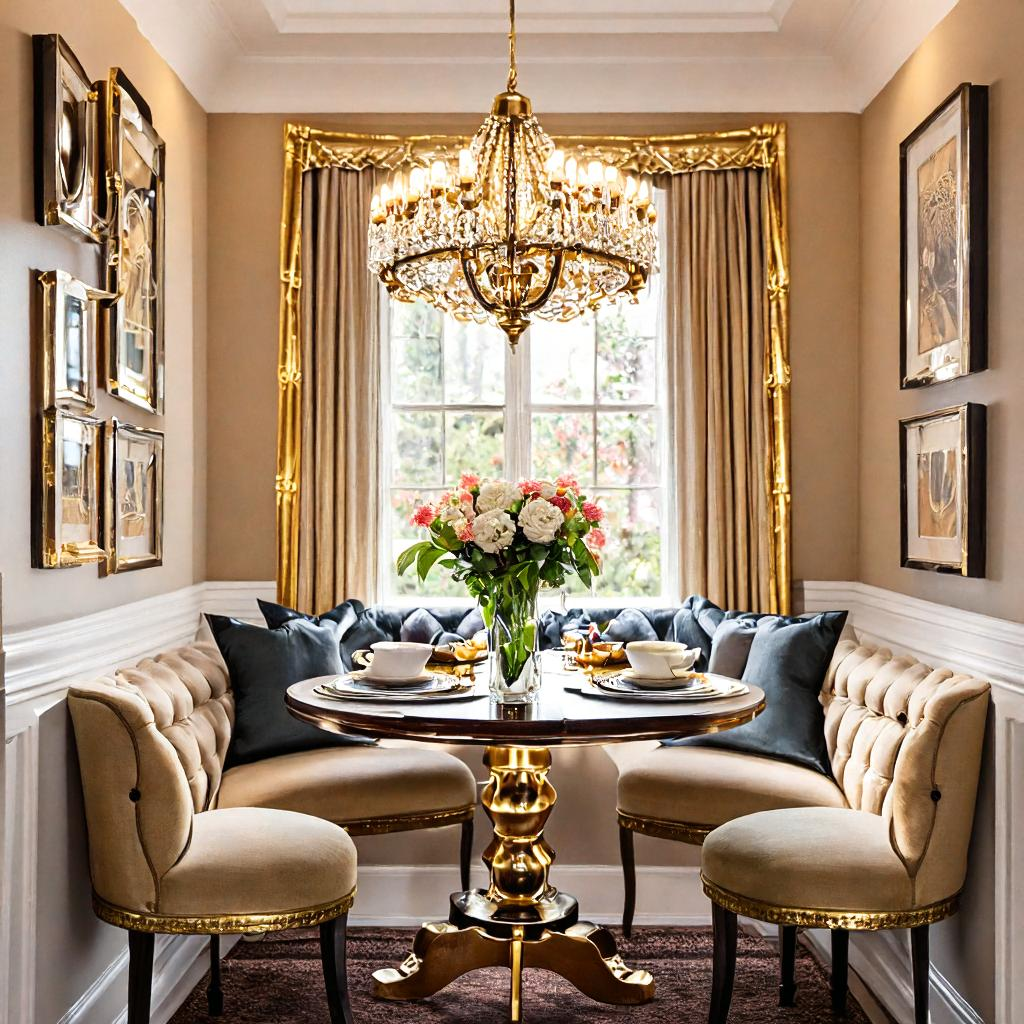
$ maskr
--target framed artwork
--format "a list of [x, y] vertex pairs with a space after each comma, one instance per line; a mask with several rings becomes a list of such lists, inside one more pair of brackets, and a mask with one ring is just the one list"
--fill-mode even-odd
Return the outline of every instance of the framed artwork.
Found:
[[42, 395], [44, 408], [79, 406], [89, 412], [94, 408], [97, 340], [100, 315], [96, 300], [108, 297], [106, 293], [97, 291], [63, 271], [53, 270], [38, 274], [41, 305], [41, 333]]
[[104, 467], [106, 490], [104, 506], [103, 533], [107, 555], [104, 574], [115, 573], [162, 565], [164, 436], [162, 432], [128, 425], [113, 418], [105, 427], [105, 454]]
[[901, 566], [976, 577], [985, 575], [985, 510], [986, 406], [974, 403], [968, 403], [922, 416], [900, 420], [901, 521]]
[[987, 323], [988, 87], [964, 83], [900, 145], [901, 225], [901, 388], [919, 387], [962, 376], [987, 368]]
[[82, 240], [102, 242], [104, 235], [105, 176], [101, 168], [99, 107], [97, 93], [79, 61], [61, 35], [33, 35], [35, 74], [35, 202], [37, 223], [57, 226]]
[[105, 309], [109, 393], [157, 414], [163, 412], [164, 336], [164, 195], [165, 145], [152, 126], [149, 107], [120, 69], [111, 70], [104, 91], [109, 135], [108, 172], [121, 182], [121, 191], [114, 204], [107, 256], [107, 290], [116, 297]]
[[41, 423], [41, 458], [39, 462], [40, 482], [35, 490], [38, 507], [33, 519], [37, 534], [32, 565], [37, 568], [65, 568], [105, 560], [106, 552], [100, 545], [100, 421], [58, 409], [43, 412]]

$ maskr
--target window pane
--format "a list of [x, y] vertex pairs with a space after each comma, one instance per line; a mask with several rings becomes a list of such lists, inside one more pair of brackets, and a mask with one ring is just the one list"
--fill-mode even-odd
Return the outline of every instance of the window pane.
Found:
[[504, 335], [494, 328], [473, 323], [461, 323], [448, 317], [444, 325], [445, 402], [449, 404], [502, 404], [504, 400], [505, 342]]
[[566, 413], [534, 413], [532, 417], [532, 475], [537, 478], [552, 480], [563, 474], [574, 475], [585, 487], [593, 483], [593, 420], [590, 412]]
[[607, 486], [654, 485], [658, 483], [657, 423], [654, 412], [626, 412], [606, 413], [602, 412], [597, 414], [598, 446], [598, 484]]
[[388, 592], [392, 595], [409, 595], [427, 593], [433, 596], [465, 597], [465, 589], [463, 585], [455, 583], [448, 572], [435, 565], [425, 583], [420, 583], [414, 568], [409, 570], [400, 578], [396, 572], [395, 563], [399, 554], [412, 543], [425, 539], [425, 531], [411, 524], [410, 519], [414, 508], [421, 503], [436, 500], [441, 490], [407, 490], [391, 489], [390, 494], [391, 518], [391, 546], [387, 580]]
[[456, 483], [463, 472], [471, 472], [482, 477], [500, 475], [504, 468], [504, 413], [457, 412], [447, 411], [446, 415], [446, 482], [452, 485]]
[[392, 412], [393, 448], [392, 482], [410, 486], [439, 486], [443, 483], [441, 459], [442, 429], [442, 414], [438, 412]]
[[532, 403], [541, 405], [552, 404], [592, 403], [594, 396], [594, 321], [592, 313], [567, 323], [536, 320], [530, 328], [531, 372]]
[[652, 404], [656, 401], [655, 358], [654, 339], [652, 335], [644, 335], [638, 328], [639, 316], [635, 311], [644, 307], [620, 303], [598, 316], [597, 329], [598, 346], [597, 377], [598, 400], [602, 403], [625, 403]]
[[660, 492], [656, 489], [597, 493], [598, 502], [605, 510], [607, 518], [600, 524], [608, 541], [601, 553], [602, 572], [595, 580], [594, 590], [596, 594], [634, 597], [641, 596], [658, 596], [661, 592]]
[[414, 304], [392, 303], [391, 386], [392, 402], [423, 404], [441, 402], [441, 313], [424, 303], [419, 302]]

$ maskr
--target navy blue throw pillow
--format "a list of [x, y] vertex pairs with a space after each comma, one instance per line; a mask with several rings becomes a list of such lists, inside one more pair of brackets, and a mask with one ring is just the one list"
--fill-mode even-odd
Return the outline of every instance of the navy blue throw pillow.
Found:
[[769, 615], [760, 617], [741, 679], [765, 690], [766, 710], [750, 723], [720, 733], [667, 741], [671, 745], [687, 745], [709, 747], [759, 755], [788, 762], [832, 776], [824, 735], [824, 714], [819, 699], [820, 690], [847, 617], [846, 611], [821, 613], [805, 619]]
[[329, 621], [338, 622], [342, 636], [355, 625], [359, 617], [366, 609], [359, 600], [349, 599], [329, 611], [317, 616], [309, 615], [276, 603], [258, 599], [258, 605], [268, 627], [275, 628], [295, 619], [303, 619], [318, 624]]
[[373, 738], [329, 733], [292, 716], [285, 705], [285, 691], [293, 683], [316, 676], [340, 674], [343, 670], [339, 646], [340, 624], [332, 620], [316, 622], [300, 617], [292, 619], [275, 628], [263, 628], [224, 616], [206, 615], [211, 631], [228, 667], [235, 704], [235, 722], [225, 764], [226, 768], [300, 751], [345, 745], [375, 743]]
[[660, 639], [658, 634], [648, 618], [639, 608], [625, 608], [612, 618], [605, 629], [601, 634], [601, 640], [627, 643], [636, 641]]
[[671, 639], [684, 644], [689, 648], [698, 648], [703, 652], [693, 667], [698, 671], [706, 671], [710, 660], [713, 634], [726, 616], [725, 612], [708, 599], [700, 595], [690, 595], [673, 618]]
[[407, 617], [402, 624], [399, 635], [400, 641], [430, 644], [436, 644], [440, 636], [445, 632], [441, 622], [425, 608], [418, 608]]

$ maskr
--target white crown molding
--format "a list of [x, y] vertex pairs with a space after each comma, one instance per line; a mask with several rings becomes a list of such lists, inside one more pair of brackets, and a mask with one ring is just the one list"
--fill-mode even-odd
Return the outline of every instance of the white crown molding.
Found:
[[[521, 13], [520, 78], [538, 113], [685, 112], [860, 112], [958, 0], [915, 0], [911, 3], [882, 0], [849, 0], [845, 19], [826, 34], [810, 0], [732, 0], [722, 3], [651, 0], [624, 13], [620, 2], [602, 2]], [[259, 3], [230, 0], [120, 0], [140, 28], [205, 109], [211, 112], [481, 112], [500, 85], [504, 69], [504, 15], [488, 15], [453, 0], [424, 5], [408, 0], [386, 4], [348, 0], [346, 5], [268, 0]], [[573, 88], [565, 89], [566, 67], [573, 74]]]

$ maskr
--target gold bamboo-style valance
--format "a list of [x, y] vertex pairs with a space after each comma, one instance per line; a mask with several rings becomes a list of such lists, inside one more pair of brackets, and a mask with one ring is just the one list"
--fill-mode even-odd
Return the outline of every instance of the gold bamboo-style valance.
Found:
[[[555, 144], [568, 152], [581, 153], [630, 173], [659, 176], [718, 170], [761, 169], [767, 174], [762, 214], [765, 226], [764, 262], [767, 291], [768, 325], [764, 384], [771, 409], [765, 478], [771, 512], [769, 611], [787, 613], [790, 607], [791, 574], [790, 559], [789, 297], [789, 264], [786, 201], [786, 125], [769, 123], [738, 130], [658, 136], [554, 136]], [[301, 354], [303, 175], [310, 170], [330, 167], [356, 171], [374, 167], [386, 171], [413, 164], [429, 165], [431, 158], [450, 158], [470, 143], [467, 135], [406, 136], [344, 133], [288, 123], [284, 139], [285, 160], [281, 240], [281, 294], [279, 370], [279, 419], [276, 485], [279, 601], [294, 606], [297, 590], [301, 425]]]

